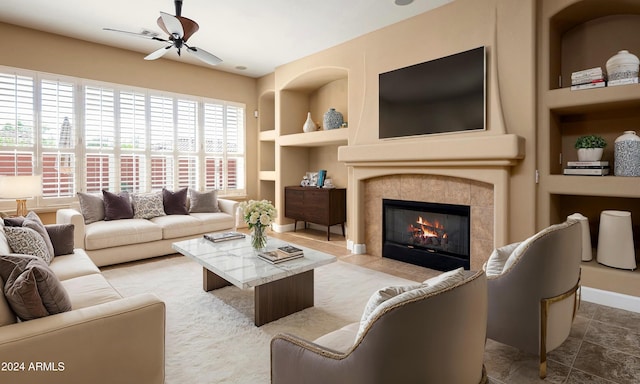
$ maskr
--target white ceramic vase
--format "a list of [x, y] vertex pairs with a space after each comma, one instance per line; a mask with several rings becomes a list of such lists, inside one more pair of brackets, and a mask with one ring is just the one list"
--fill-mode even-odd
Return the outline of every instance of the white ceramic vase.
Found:
[[606, 63], [608, 81], [632, 78], [638, 77], [639, 67], [640, 61], [637, 56], [628, 52], [627, 50], [622, 50], [610, 58]]
[[603, 148], [580, 148], [577, 150], [578, 160], [581, 161], [600, 161], [602, 157], [603, 153]]
[[615, 176], [640, 176], [640, 137], [637, 136], [635, 131], [625, 131], [623, 135], [619, 136], [615, 141], [614, 152], [614, 172]]
[[312, 132], [316, 131], [317, 128], [316, 125], [311, 118], [311, 115], [309, 111], [307, 117], [307, 118], [304, 124], [303, 125], [303, 131], [306, 132]]
[[635, 251], [633, 239], [631, 212], [625, 211], [606, 210], [601, 212], [599, 228], [597, 255], [597, 262], [604, 265], [617, 268], [635, 270], [637, 266], [635, 258]]

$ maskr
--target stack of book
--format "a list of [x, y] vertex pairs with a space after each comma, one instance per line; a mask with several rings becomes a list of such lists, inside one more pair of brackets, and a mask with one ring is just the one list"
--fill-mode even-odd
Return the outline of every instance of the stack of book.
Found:
[[238, 232], [223, 232], [221, 233], [215, 233], [207, 234], [203, 235], [204, 238], [210, 241], [215, 242], [219, 242], [231, 240], [244, 238], [246, 236], [242, 233]]
[[578, 90], [605, 87], [606, 83], [605, 74], [600, 66], [593, 68], [575, 72], [572, 73], [571, 78], [571, 90]]
[[564, 170], [564, 175], [584, 175], [601, 176], [608, 175], [610, 171], [609, 162], [607, 161], [567, 161], [567, 166]]
[[304, 256], [303, 250], [293, 246], [289, 245], [280, 247], [275, 250], [271, 251], [262, 252], [258, 253], [258, 257], [272, 264], [276, 264], [294, 259], [300, 258]]

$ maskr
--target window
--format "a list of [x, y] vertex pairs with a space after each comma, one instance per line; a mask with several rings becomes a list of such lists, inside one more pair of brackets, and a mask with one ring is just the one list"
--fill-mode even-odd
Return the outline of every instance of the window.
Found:
[[221, 195], [241, 195], [245, 193], [245, 107], [241, 104], [102, 83], [0, 67], [0, 175], [43, 174], [43, 196], [38, 204], [43, 206], [70, 201], [78, 191], [99, 192], [103, 189], [114, 191], [146, 192], [164, 188], [175, 189], [187, 186], [198, 189], [217, 189]]

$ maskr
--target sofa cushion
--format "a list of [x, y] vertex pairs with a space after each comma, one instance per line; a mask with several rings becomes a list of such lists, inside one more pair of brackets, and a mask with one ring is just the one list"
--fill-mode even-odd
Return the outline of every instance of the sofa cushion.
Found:
[[103, 190], [103, 195], [105, 214], [105, 220], [107, 221], [111, 220], [128, 219], [133, 218], [133, 210], [128, 192], [127, 191], [123, 191], [118, 194], [115, 194], [105, 190]]
[[74, 248], [74, 231], [75, 227], [74, 224], [47, 224], [45, 227], [53, 245], [54, 252], [54, 256], [64, 255], [72, 253]]
[[56, 276], [62, 281], [81, 276], [92, 274], [99, 274], [100, 270], [93, 262], [83, 249], [75, 249], [72, 253], [55, 257], [51, 264], [49, 266]]
[[487, 277], [492, 276], [497, 276], [501, 274], [504, 268], [506, 262], [520, 243], [520, 242], [510, 244], [494, 249], [494, 250], [485, 264], [483, 268], [485, 270]]
[[23, 255], [1, 255], [0, 260], [0, 275], [4, 282], [4, 294], [12, 309], [21, 320], [30, 320], [71, 310], [71, 304], [68, 294], [52, 271], [42, 259], [35, 257]]
[[108, 282], [101, 274], [92, 274], [68, 279], [60, 282], [69, 296], [72, 307], [75, 310], [121, 299], [122, 297]]
[[202, 233], [209, 232], [213, 232], [233, 228], [234, 224], [235, 224], [233, 216], [226, 213], [220, 212], [215, 213], [191, 213], [190, 216], [197, 219], [203, 223], [201, 229]]
[[186, 187], [174, 192], [173, 192], [165, 188], [164, 187], [162, 191], [163, 201], [164, 210], [167, 215], [186, 215], [189, 213], [187, 207], [187, 196], [188, 188]]
[[219, 209], [217, 199], [217, 190], [213, 190], [204, 192], [200, 192], [191, 188], [188, 188], [190, 204], [189, 211], [191, 213], [208, 213], [219, 212]]
[[23, 227], [5, 227], [5, 233], [9, 244], [13, 253], [29, 255], [39, 257], [48, 264], [52, 259], [54, 255], [50, 255], [45, 242], [41, 235], [31, 228]]
[[44, 225], [37, 214], [33, 211], [29, 211], [23, 223], [23, 227], [30, 228], [34, 230], [42, 237], [45, 242], [50, 259], [54, 257], [55, 253], [50, 237]]
[[83, 192], [78, 192], [77, 195], [79, 201], [80, 207], [81, 212], [84, 218], [85, 224], [89, 224], [97, 221], [101, 221], [105, 219], [104, 201], [102, 195], [82, 193]]
[[162, 239], [162, 228], [150, 221], [145, 219], [129, 219], [127, 220], [103, 221], [90, 224], [85, 227], [85, 249], [92, 250], [107, 248], [125, 245], [143, 243]]
[[190, 215], [165, 215], [167, 216], [157, 217], [149, 220], [161, 228], [162, 228], [162, 239], [169, 239], [187, 236], [197, 235], [203, 233], [204, 223], [200, 220]]
[[151, 193], [136, 193], [131, 195], [131, 198], [134, 214], [133, 218], [140, 219], [149, 219], [160, 216], [164, 216], [165, 214], [163, 203], [163, 198], [161, 192], [155, 192]]

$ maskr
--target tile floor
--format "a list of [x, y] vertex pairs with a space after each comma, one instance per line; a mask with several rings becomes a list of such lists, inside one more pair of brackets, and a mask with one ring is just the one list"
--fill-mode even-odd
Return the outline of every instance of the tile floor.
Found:
[[[538, 379], [538, 356], [526, 354], [512, 347], [487, 339], [485, 354], [485, 363], [489, 376], [489, 384], [563, 383], [568, 384], [640, 384], [640, 313], [630, 312], [583, 301], [575, 319], [571, 334], [564, 344], [548, 355], [548, 377], [544, 380]], [[341, 260], [401, 277], [417, 281], [422, 281], [440, 272], [388, 259], [366, 255], [353, 255], [347, 250], [344, 237], [335, 234], [331, 234], [331, 242], [326, 242], [326, 232], [312, 230], [300, 230], [281, 234], [271, 232], [272, 236], [313, 248], [335, 255]]]

